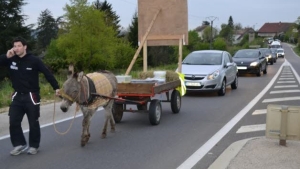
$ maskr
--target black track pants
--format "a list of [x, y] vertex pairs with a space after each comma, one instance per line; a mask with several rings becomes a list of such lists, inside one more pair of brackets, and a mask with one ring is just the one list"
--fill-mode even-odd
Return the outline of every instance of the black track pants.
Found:
[[26, 139], [25, 139], [21, 125], [21, 123], [25, 114], [26, 114], [28, 119], [29, 125], [29, 146], [31, 147], [38, 148], [40, 143], [41, 134], [40, 129], [39, 119], [40, 113], [40, 108], [39, 101], [40, 103], [40, 98], [39, 94], [30, 93], [24, 94], [19, 93], [15, 93], [12, 97], [13, 100], [9, 110], [10, 136], [11, 142], [14, 147], [21, 145], [25, 145], [26, 143]]

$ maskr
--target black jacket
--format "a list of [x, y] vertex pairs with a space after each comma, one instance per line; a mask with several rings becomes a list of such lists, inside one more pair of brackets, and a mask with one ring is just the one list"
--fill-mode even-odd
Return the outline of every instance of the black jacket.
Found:
[[39, 87], [39, 72], [43, 73], [48, 82], [49, 82], [54, 90], [59, 89], [59, 87], [58, 83], [55, 78], [49, 70], [39, 58], [30, 54], [27, 53], [23, 58], [18, 57], [17, 55], [12, 57], [8, 59], [6, 55], [5, 54], [0, 56], [0, 65], [7, 67], [9, 70], [10, 77], [12, 82], [12, 87], [13, 87], [15, 91], [24, 93], [35, 92], [39, 92], [40, 88]]

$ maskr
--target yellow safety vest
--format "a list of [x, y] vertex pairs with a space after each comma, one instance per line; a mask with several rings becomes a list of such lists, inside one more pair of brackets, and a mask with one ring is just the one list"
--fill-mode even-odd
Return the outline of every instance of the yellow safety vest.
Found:
[[176, 72], [179, 76], [179, 78], [181, 82], [181, 86], [177, 87], [176, 90], [178, 90], [181, 96], [184, 96], [186, 93], [186, 88], [184, 80], [184, 74], [177, 72]]

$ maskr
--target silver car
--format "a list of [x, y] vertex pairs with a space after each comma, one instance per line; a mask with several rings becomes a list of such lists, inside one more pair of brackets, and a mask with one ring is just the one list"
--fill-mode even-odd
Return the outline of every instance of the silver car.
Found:
[[278, 48], [277, 51], [277, 57], [281, 57], [284, 58], [285, 54], [284, 49], [282, 48]]
[[182, 62], [182, 72], [185, 76], [185, 83], [187, 91], [217, 91], [218, 95], [221, 96], [225, 95], [226, 91], [226, 86], [231, 85], [231, 89], [237, 89], [238, 85], [238, 70], [236, 64], [233, 62], [232, 57], [227, 51], [213, 50], [202, 50], [200, 51], [195, 51], [186, 56], [186, 57]]

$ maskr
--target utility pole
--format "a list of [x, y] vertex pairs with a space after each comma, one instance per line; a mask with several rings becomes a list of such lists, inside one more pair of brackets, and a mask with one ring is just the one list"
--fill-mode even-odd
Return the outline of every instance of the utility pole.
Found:
[[215, 17], [216, 16], [210, 16], [205, 18], [210, 21], [211, 29], [210, 44], [210, 50], [212, 50], [212, 46], [213, 34], [213, 21], [219, 18]]

